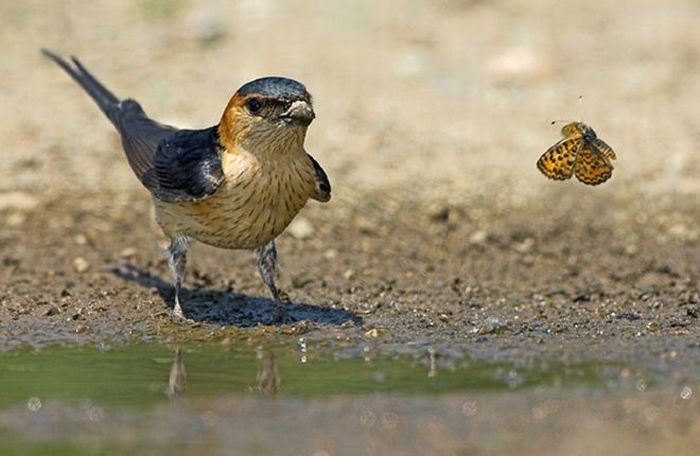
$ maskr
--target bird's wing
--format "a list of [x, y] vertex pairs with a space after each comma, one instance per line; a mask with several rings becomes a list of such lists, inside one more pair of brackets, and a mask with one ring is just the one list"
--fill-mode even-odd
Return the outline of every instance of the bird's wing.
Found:
[[311, 198], [321, 202], [326, 202], [330, 200], [331, 196], [331, 185], [329, 181], [328, 176], [318, 162], [309, 154], [307, 154], [311, 160], [314, 168], [315, 176], [315, 191]]
[[218, 139], [217, 126], [202, 130], [181, 130], [162, 140], [158, 146], [153, 157], [154, 167], [144, 175], [143, 183], [153, 194], [158, 199], [169, 202], [190, 202], [199, 201], [208, 197], [216, 191], [224, 180], [224, 175], [220, 158], [220, 152], [221, 146]]
[[73, 56], [70, 63], [49, 50], [42, 49], [42, 53], [58, 65], [87, 92], [120, 133], [123, 146], [129, 163], [133, 171], [146, 187], [150, 186], [143, 180], [154, 168], [154, 154], [161, 140], [177, 131], [176, 128], [158, 123], [148, 117], [137, 101], [130, 99], [120, 100], [99, 81]]

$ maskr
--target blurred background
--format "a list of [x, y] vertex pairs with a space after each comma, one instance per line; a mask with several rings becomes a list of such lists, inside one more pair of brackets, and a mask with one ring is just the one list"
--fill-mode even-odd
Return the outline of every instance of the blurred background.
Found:
[[[588, 199], [623, 189], [648, 194], [666, 190], [688, 194], [699, 191], [697, 144], [700, 140], [698, 117], [700, 50], [700, 3], [690, 0], [556, 1], [552, 0], [324, 1], [243, 0], [239, 1], [152, 0], [94, 1], [0, 1], [0, 39], [3, 45], [0, 79], [0, 134], [3, 139], [3, 159], [0, 163], [0, 191], [41, 192], [109, 189], [128, 192], [140, 191], [118, 149], [117, 135], [84, 94], [63, 74], [38, 53], [41, 47], [77, 56], [120, 97], [135, 97], [154, 118], [181, 126], [202, 127], [216, 123], [230, 95], [243, 83], [263, 75], [285, 75], [304, 82], [315, 97], [318, 117], [309, 132], [307, 147], [329, 171], [338, 198], [354, 190], [390, 189], [397, 195], [407, 192], [418, 198], [437, 191], [458, 200], [473, 194], [507, 190], [506, 195], [527, 200], [549, 190], [577, 192]], [[534, 168], [538, 156], [559, 137], [560, 125], [549, 125], [553, 119], [586, 121], [619, 153], [613, 180], [598, 189], [549, 182]]]

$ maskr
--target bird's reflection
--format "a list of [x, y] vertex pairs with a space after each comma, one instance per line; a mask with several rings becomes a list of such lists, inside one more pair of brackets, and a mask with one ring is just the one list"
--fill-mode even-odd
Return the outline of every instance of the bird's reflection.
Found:
[[167, 391], [168, 395], [171, 399], [176, 399], [184, 396], [186, 392], [187, 382], [187, 376], [183, 358], [182, 355], [182, 347], [177, 347], [170, 372]]
[[[273, 397], [277, 394], [281, 381], [277, 366], [277, 362], [275, 356], [271, 351], [265, 348], [259, 347], [256, 352], [258, 363], [256, 378], [256, 385], [250, 389], [259, 393], [264, 396]], [[185, 397], [187, 388], [187, 375], [184, 362], [183, 351], [181, 347], [177, 347], [173, 360], [170, 371], [167, 390], [167, 395], [172, 400]]]
[[260, 347], [257, 352], [258, 363], [257, 382], [257, 389], [262, 395], [272, 397], [277, 394], [281, 380], [277, 368], [277, 362], [273, 353], [269, 350]]

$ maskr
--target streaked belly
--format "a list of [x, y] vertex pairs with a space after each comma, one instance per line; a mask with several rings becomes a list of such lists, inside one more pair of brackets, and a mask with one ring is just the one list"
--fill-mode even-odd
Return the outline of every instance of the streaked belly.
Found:
[[165, 234], [169, 236], [184, 235], [213, 246], [230, 249], [251, 249], [271, 241], [282, 232], [305, 205], [314, 188], [313, 173], [305, 169], [299, 170], [289, 169], [288, 172], [266, 174], [259, 170], [251, 170], [226, 183], [211, 197], [197, 203], [168, 203], [156, 200], [156, 217]]

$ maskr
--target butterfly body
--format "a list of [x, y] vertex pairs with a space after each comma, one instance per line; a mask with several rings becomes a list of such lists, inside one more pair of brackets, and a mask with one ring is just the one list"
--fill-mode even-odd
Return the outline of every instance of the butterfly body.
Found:
[[537, 163], [537, 167], [546, 177], [556, 180], [566, 180], [575, 175], [578, 180], [587, 185], [598, 185], [608, 180], [612, 175], [613, 166], [611, 161], [617, 158], [612, 148], [599, 138], [591, 127], [581, 122], [572, 122], [563, 126], [561, 131], [563, 139], [552, 146], [540, 157]]

